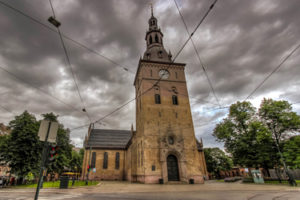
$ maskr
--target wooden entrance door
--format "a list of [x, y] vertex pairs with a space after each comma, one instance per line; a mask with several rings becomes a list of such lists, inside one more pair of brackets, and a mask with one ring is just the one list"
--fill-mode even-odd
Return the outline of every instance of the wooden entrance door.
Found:
[[167, 157], [167, 161], [168, 177], [168, 181], [179, 181], [179, 175], [178, 164], [176, 156], [172, 155], [170, 155]]

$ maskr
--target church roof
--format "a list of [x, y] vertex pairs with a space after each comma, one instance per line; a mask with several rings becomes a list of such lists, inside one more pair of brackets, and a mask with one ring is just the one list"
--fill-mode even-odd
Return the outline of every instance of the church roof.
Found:
[[85, 148], [90, 148], [90, 147], [94, 148], [103, 149], [126, 149], [126, 147], [131, 138], [132, 135], [131, 130], [121, 130], [101, 129], [92, 129], [90, 133], [90, 135], [86, 144]]

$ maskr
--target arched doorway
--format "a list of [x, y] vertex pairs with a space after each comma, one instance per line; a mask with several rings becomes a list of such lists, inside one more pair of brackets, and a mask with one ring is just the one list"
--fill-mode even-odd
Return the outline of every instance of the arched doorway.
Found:
[[179, 181], [179, 175], [178, 164], [176, 156], [172, 155], [170, 155], [167, 157], [167, 161], [168, 177], [168, 181]]

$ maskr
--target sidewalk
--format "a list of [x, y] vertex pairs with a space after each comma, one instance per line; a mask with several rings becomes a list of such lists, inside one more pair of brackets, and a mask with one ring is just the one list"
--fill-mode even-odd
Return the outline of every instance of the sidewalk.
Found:
[[[244, 183], [225, 183], [213, 181], [206, 181], [205, 184], [193, 184], [195, 185], [187, 184], [182, 185], [178, 184], [166, 184], [162, 185], [158, 184], [146, 184], [125, 182], [113, 181], [101, 181], [97, 186], [81, 187], [66, 189], [48, 188], [50, 189], [41, 189], [41, 193], [55, 193], [59, 194], [76, 193], [125, 193], [136, 193], [175, 192], [210, 191], [278, 191], [300, 191], [299, 187], [282, 186], [274, 185], [242, 184]], [[0, 193], [14, 192], [18, 193], [22, 193], [35, 192], [36, 188], [24, 188], [20, 189], [16, 188], [0, 188]]]

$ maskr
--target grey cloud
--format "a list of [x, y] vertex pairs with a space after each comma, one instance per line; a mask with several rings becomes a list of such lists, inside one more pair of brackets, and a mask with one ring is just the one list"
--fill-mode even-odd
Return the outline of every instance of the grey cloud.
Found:
[[[300, 27], [299, 1], [293, 0], [287, 2], [279, 1], [262, 1], [233, 0], [229, 1], [219, 1], [194, 35], [193, 38], [222, 107], [244, 98], [270, 73], [299, 41]], [[140, 56], [145, 52], [145, 34], [150, 16], [149, 1], [144, 0], [116, 1], [63, 1], [53, 0], [57, 18], [63, 23], [60, 31], [122, 65], [128, 66], [130, 71], [135, 73]], [[39, 87], [79, 110], [83, 107], [78, 96], [58, 35], [16, 13], [0, 4], [0, 23], [1, 27], [0, 52], [0, 64], [26, 81]], [[134, 74], [130, 73], [68, 40], [64, 39], [86, 108], [93, 119], [99, 119], [133, 97], [135, 91], [133, 85]], [[66, 127], [72, 128], [89, 123], [85, 113], [73, 109], [16, 80], [0, 69], [0, 93], [9, 91], [0, 97], [1, 105], [17, 113], [21, 113], [25, 108], [37, 115], [51, 111], [57, 113]], [[222, 146], [211, 136], [215, 125], [214, 121], [219, 120], [226, 116], [226, 110], [209, 111], [218, 107], [190, 42], [175, 61], [187, 63], [186, 71], [189, 93], [191, 97], [194, 126], [211, 121], [212, 124], [195, 128], [197, 137], [202, 137], [207, 146]], [[300, 85], [298, 79], [300, 71], [299, 65], [300, 59], [299, 50], [253, 95], [253, 100], [263, 95], [268, 95], [272, 92], [278, 94], [277, 99], [284, 99], [294, 102], [300, 102], [297, 90]], [[164, 34], [164, 46], [175, 55], [188, 36], [173, 1], [154, 1], [154, 13]], [[187, 1], [177, 0], [190, 31], [192, 31], [213, 1]], [[4, 1], [7, 3], [49, 24], [46, 19], [52, 14], [48, 1]], [[135, 120], [135, 101], [125, 108], [104, 120], [105, 123], [96, 127], [128, 129]], [[87, 128], [72, 131], [71, 135], [78, 145], [87, 131]], [[12, 119], [12, 115], [3, 110], [0, 115], [0, 121], [7, 123]], [[295, 109], [300, 113], [299, 106], [295, 105]]]

